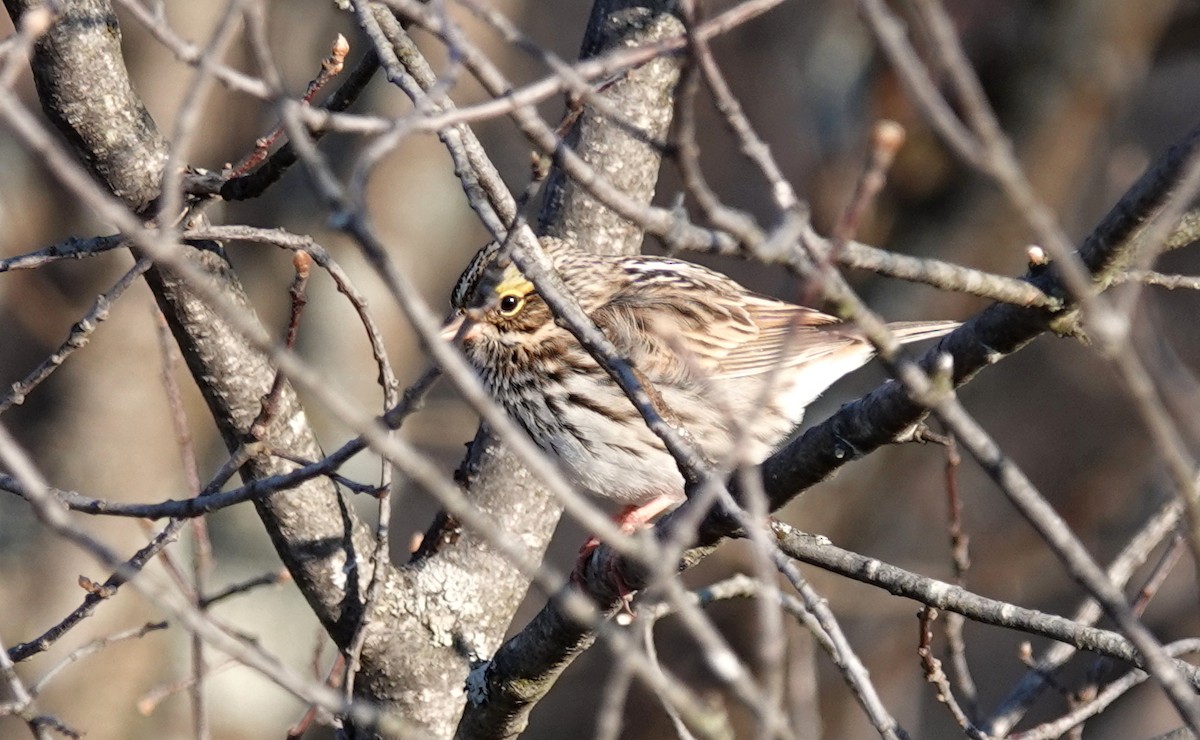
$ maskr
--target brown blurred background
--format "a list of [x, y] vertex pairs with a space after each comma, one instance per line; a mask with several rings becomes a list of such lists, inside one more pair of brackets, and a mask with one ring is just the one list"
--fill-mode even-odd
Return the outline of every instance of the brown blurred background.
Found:
[[[1193, 2], [960, 0], [947, 3], [981, 79], [1036, 187], [1074, 238], [1082, 237], [1148, 163], [1195, 123], [1200, 97], [1200, 8]], [[819, 1], [786, 4], [714, 42], [715, 52], [747, 112], [823, 230], [837, 217], [862, 166], [866, 133], [880, 116], [903, 122], [909, 138], [861, 240], [907, 254], [932, 256], [1003, 274], [1021, 274], [1030, 231], [989, 182], [958, 164], [919, 117], [848, 2]], [[965, 402], [1104, 563], [1170, 491], [1158, 460], [1115, 375], [1095, 352], [1073, 341], [1045, 338], [983, 374], [962, 392]], [[3, 419], [56, 486], [116, 500], [147, 501], [188, 495], [163, 387], [154, 303], [140, 285], [121, 301], [87, 347]], [[787, 520], [850, 548], [941, 579], [951, 578], [940, 449], [912, 446], [881, 451], [805, 495], [782, 513]], [[485, 239], [434, 136], [409, 140], [378, 167], [369, 192], [374, 222], [428, 300], [441, 307], [460, 268]], [[191, 727], [185, 695], [174, 695], [146, 717], [134, 710], [139, 697], [188, 674], [186, 635], [174, 628], [87, 658], [56, 678], [39, 706], [98, 738], [184, 737]], [[915, 737], [957, 737], [960, 733], [923, 679], [915, 652], [917, 605], [805, 567], [836, 613], [890, 708]], [[959, 472], [974, 560], [967, 585], [985, 595], [1052, 612], [1068, 613], [1081, 594], [1034, 533], [969, 461]], [[17, 381], [57, 346], [95, 298], [132, 264], [128, 253], [0, 275], [0, 386]], [[21, 500], [0, 496], [0, 640], [7, 646], [36, 637], [83, 599], [76, 577], [106, 578], [96, 564], [39, 527]], [[36, 159], [0, 129], [0, 256], [112, 230], [70, 198]], [[405, 382], [416, 377], [424, 363], [413, 334], [349, 244], [330, 230], [302, 172], [295, 170], [261, 199], [218, 208], [214, 220], [306, 232], [328, 248], [371, 298]], [[321, 275], [314, 279], [299, 342], [342, 393], [373, 409], [380, 401], [368, 348], [345, 301]], [[1196, 419], [1193, 369], [1200, 356], [1196, 295], [1150, 288], [1140, 317], [1139, 344], [1177, 361], [1166, 393], [1184, 418]], [[273, 5], [270, 37], [289, 88], [299, 95], [339, 30], [348, 36], [356, 60], [364, 45], [349, 17], [316, 0]], [[209, 680], [216, 738], [276, 736], [303, 711], [298, 702], [248, 669], [232, 667]], [[218, 607], [218, 614], [303, 670], [310, 662], [319, 629], [299, 595], [287, 585], [254, 592]], [[263, 104], [218, 87], [208, 100], [190, 163], [214, 169], [243, 155], [275, 122]], [[600, 646], [580, 660], [533, 716], [531, 739], [587, 734], [611, 656]], [[701, 106], [704, 171], [724, 200], [770, 223], [774, 212], [763, 178], [739, 155], [712, 106]], [[159, 125], [169, 134], [192, 72], [127, 18], [123, 43], [136, 84]], [[873, 734], [837, 672], [797, 629], [791, 646], [798, 678], [815, 669], [821, 709], [798, 724], [814, 737], [855, 738]], [[218, 587], [279, 566], [250, 506], [210, 516]], [[853, 273], [868, 302], [891, 319], [968, 317], [984, 301]], [[581, 0], [545, 3], [510, 0], [494, 3], [551, 51], [574, 59], [590, 4]], [[969, 624], [965, 636], [986, 712], [1024, 671], [1017, 657], [1023, 635]], [[403, 431], [452, 470], [476, 420], [448, 390], [441, 389]], [[268, 325], [281, 327], [291, 269], [289, 256], [266, 247], [234, 245], [230, 253]], [[84, 641], [159, 618], [136, 594], [123, 592], [54, 649], [20, 666], [30, 682]], [[1095, 737], [1145, 737], [1177, 726], [1176, 718], [1156, 689], [1142, 686], [1089, 726]], [[1196, 633], [1195, 575], [1182, 564], [1150, 608], [1147, 621], [1165, 639]], [[514, 191], [528, 181], [529, 147], [506, 120], [476, 127]], [[203, 479], [223, 461], [225, 452], [197, 392], [178, 366]], [[660, 624], [660, 654], [670, 668], [726, 701], [677, 626]], [[402, 483], [395, 509], [395, 558], [406, 558], [407, 533], [424, 530], [435, 507], [420, 491]], [[756, 288], [789, 299], [800, 295], [795, 280], [775, 267], [706, 260]], [[166, 15], [183, 36], [202, 44], [221, 9], [212, 3], [168, 2]], [[625, 738], [667, 737], [671, 728], [654, 699], [635, 686]], [[538, 79], [546, 71], [465, 18], [465, 25], [517, 82]], [[723, 604], [710, 609], [734, 645], [754, 655], [753, 621], [745, 604]], [[87, 519], [87, 529], [129, 555], [146, 536], [135, 521]], [[732, 543], [687, 577], [696, 586], [749, 567], [746, 551]], [[816, 421], [882, 379], [872, 367], [837, 385], [808, 416]], [[379, 78], [356, 109], [396, 115], [409, 109], [402, 95]], [[320, 146], [348, 173], [363, 142], [332, 135]], [[549, 556], [566, 565], [584, 534], [566, 524]], [[347, 438], [313, 403], [308, 410], [329, 450]], [[1200, 273], [1195, 249], [1164, 256], [1164, 272]], [[365, 481], [377, 476], [378, 460], [364, 454], [343, 472]], [[659, 184], [659, 202], [674, 203], [680, 184], [668, 165]], [[479, 89], [460, 76], [453, 95], [461, 103], [483, 99]], [[1064, 709], [1063, 699], [1049, 695], [1034, 715], [1046, 718]], [[252, 70], [246, 46], [236, 43], [227, 62]], [[0, 717], [0, 737], [24, 736], [19, 721]], [[543, 105], [547, 119], [558, 121], [561, 102]], [[533, 593], [518, 625], [545, 599]], [[435, 59], [445, 59], [426, 35], [417, 35]], [[18, 84], [36, 108], [27, 72]]]

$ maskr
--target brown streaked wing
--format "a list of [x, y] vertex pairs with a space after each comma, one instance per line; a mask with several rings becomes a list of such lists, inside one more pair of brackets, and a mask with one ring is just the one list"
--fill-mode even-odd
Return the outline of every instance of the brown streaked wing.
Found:
[[712, 379], [746, 377], [770, 371], [785, 353], [784, 366], [790, 366], [852, 347], [863, 341], [852, 334], [840, 332], [830, 326], [839, 322], [836, 318], [818, 311], [751, 294], [715, 293], [704, 304], [692, 297], [688, 300], [647, 300], [644, 293], [635, 301], [614, 301], [596, 314], [595, 320], [647, 375], [658, 380], [678, 378], [700, 372]]
[[[745, 377], [767, 372], [778, 366], [792, 366], [818, 359], [859, 345], [864, 341], [852, 333], [840, 331], [835, 326], [840, 322], [837, 318], [813, 309], [786, 303], [763, 297], [751, 295], [744, 297], [743, 310], [756, 330], [754, 334], [732, 344], [717, 364], [713, 377], [718, 379]], [[710, 335], [726, 329], [722, 324], [709, 328]]]

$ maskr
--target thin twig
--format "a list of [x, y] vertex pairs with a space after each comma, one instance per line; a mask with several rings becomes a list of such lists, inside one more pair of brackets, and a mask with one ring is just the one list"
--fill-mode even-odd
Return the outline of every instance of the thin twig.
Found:
[[244, 594], [264, 586], [286, 583], [291, 580], [290, 574], [285, 568], [281, 570], [265, 573], [247, 580], [232, 584], [214, 593], [206, 595], [198, 605], [201, 608], [208, 608], [227, 599]]
[[[957, 475], [961, 461], [953, 435], [947, 435], [945, 446], [946, 459], [945, 470], [945, 484], [947, 499], [947, 526], [956, 585], [966, 587], [966, 575], [970, 568], [971, 562], [969, 546], [970, 540], [964, 529], [962, 515], [962, 500], [959, 489]], [[963, 710], [973, 725], [979, 725], [978, 692], [966, 655], [966, 643], [963, 632], [965, 621], [961, 615], [951, 612], [944, 619], [951, 671], [962, 697]]]
[[936, 687], [938, 700], [945, 705], [966, 735], [973, 740], [986, 740], [987, 736], [976, 727], [972, 720], [959, 704], [948, 679], [942, 669], [940, 661], [934, 657], [932, 644], [933, 634], [932, 624], [939, 614], [935, 608], [927, 606], [919, 612], [919, 642], [917, 650], [926, 679]]
[[[1049, 740], [1060, 737], [1072, 729], [1107, 709], [1112, 703], [1146, 680], [1149, 676], [1142, 670], [1132, 670], [1106, 686], [1092, 700], [1057, 719], [1047, 722], [1025, 731], [1006, 735], [1011, 740]], [[1200, 639], [1187, 639], [1165, 645], [1166, 650], [1172, 657], [1200, 651]], [[1185, 734], [1177, 736], [1181, 739], [1195, 735]]]
[[806, 609], [812, 613], [829, 639], [835, 650], [828, 655], [842, 672], [843, 677], [878, 733], [884, 738], [906, 740], [909, 736], [884, 706], [867, 671], [843, 632], [827, 602], [816, 593], [785, 553], [779, 552], [775, 557], [776, 565], [800, 595]]
[[[1195, 561], [1200, 565], [1200, 489], [1195, 481], [1196, 465], [1145, 366], [1128, 341], [1132, 304], [1121, 305], [1096, 294], [1099, 287], [1092, 284], [1087, 267], [1047, 205], [1039, 198], [1020, 165], [985, 96], [944, 8], [938, 0], [921, 0], [913, 5], [935, 37], [935, 47], [963, 104], [971, 130], [967, 146], [971, 162], [993, 177], [1051, 254], [1065, 291], [1079, 303], [1088, 327], [1102, 351], [1117, 370], [1172, 477], [1187, 514], [1189, 542]], [[906, 37], [902, 24], [882, 0], [860, 0], [859, 6], [904, 81], [949, 141], [957, 141], [957, 118], [939, 114], [949, 107]], [[1173, 184], [1178, 197], [1169, 199], [1162, 207], [1163, 221], [1151, 221], [1143, 230], [1151, 243], [1161, 243], [1176, 226], [1200, 186], [1200, 152], [1187, 152]], [[1196, 729], [1200, 733], [1200, 710], [1196, 710]]]
[[[181, 679], [157, 686], [143, 694], [136, 702], [137, 711], [144, 716], [148, 716], [154, 713], [161, 702], [173, 696], [186, 690], [194, 693], [198, 676], [194, 674]], [[203, 674], [205, 678], [211, 677], [239, 665], [235, 659], [227, 659], [215, 665], [209, 666]], [[199, 729], [203, 730], [202, 725]]]
[[17, 673], [8, 652], [0, 644], [0, 676], [4, 681], [12, 698], [10, 702], [0, 705], [0, 716], [14, 714], [22, 718], [37, 740], [49, 740], [49, 734], [46, 729], [44, 720], [36, 715], [34, 696]]
[[[189, 491], [195, 496], [201, 495], [201, 485], [194, 447], [180, 390], [173, 371], [175, 357], [166, 318], [156, 310], [160, 351], [162, 356], [162, 378], [171, 411], [172, 423]], [[200, 516], [191, 520], [193, 548], [191, 561], [192, 569], [192, 583], [186, 592], [198, 607], [203, 603], [207, 578], [212, 568], [212, 548], [208, 536], [206, 520]], [[209, 736], [207, 700], [203, 684], [207, 670], [203, 641], [193, 633], [191, 638], [192, 682], [190, 689], [195, 740], [203, 740]], [[176, 570], [169, 557], [169, 550], [163, 549], [161, 556], [171, 572]]]
[[71, 237], [64, 241], [26, 254], [0, 259], [0, 273], [16, 270], [29, 269], [36, 269], [51, 263], [68, 259], [79, 260], [88, 258], [127, 246], [126, 240], [120, 235], [112, 235], [87, 238]]
[[214, 60], [195, 44], [181, 37], [170, 27], [164, 14], [153, 13], [139, 0], [114, 0], [117, 4], [154, 36], [156, 40], [181, 61], [195, 67], [199, 67], [203, 61], [210, 65], [211, 74], [231, 89], [264, 100], [272, 100], [275, 96], [275, 90], [259, 79]]
[[[1050, 677], [1077, 653], [1075, 646], [1064, 642], [1052, 646], [1033, 664], [1033, 668], [1019, 681], [1009, 695], [1002, 700], [984, 725], [989, 733], [1002, 737], [1014, 727], [1050, 681]], [[1108, 567], [1107, 574], [1114, 584], [1123, 586], [1157, 546], [1175, 530], [1182, 515], [1182, 505], [1176, 500], [1170, 502], [1149, 518], [1130, 540]], [[1085, 626], [1093, 625], [1103, 614], [1095, 599], [1089, 599], [1072, 614], [1072, 621]]]
[[1168, 290], [1184, 289], [1189, 290], [1200, 290], [1200, 277], [1194, 276], [1174, 274], [1168, 274], [1147, 270], [1135, 270], [1121, 275], [1115, 282], [1119, 283], [1128, 282], [1140, 282], [1146, 285], [1162, 287]]
[[[322, 709], [320, 705], [313, 704], [309, 706], [299, 720], [288, 729], [286, 736], [289, 740], [298, 740], [305, 735], [307, 731], [321, 716]], [[339, 653], [324, 676], [324, 683], [334, 689], [339, 688], [342, 678], [345, 674], [345, 653]], [[321, 656], [322, 636], [318, 635], [313, 656], [312, 666], [314, 677], [320, 674], [319, 664]]]
[[[350, 50], [349, 42], [339, 33], [331, 47], [330, 53], [321, 63], [321, 69], [317, 76], [309, 82], [299, 101], [303, 104], [310, 104], [317, 93], [331, 80], [342, 71], [346, 57]], [[229, 170], [228, 177], [233, 178], [244, 176], [265, 160], [271, 147], [277, 142], [284, 132], [283, 126], [277, 126], [271, 133], [256, 140], [254, 151]]]
[[140, 627], [117, 633], [90, 641], [74, 650], [46, 671], [30, 689], [31, 694], [35, 696], [41, 693], [60, 672], [70, 665], [79, 661], [84, 658], [102, 651], [110, 646], [124, 641], [140, 639], [149, 633], [167, 629], [168, 622], [154, 622], [145, 624]]
[[[402, 718], [384, 713], [373, 705], [361, 702], [347, 705], [337, 693], [309, 681], [250, 641], [233, 637], [213, 622], [210, 615], [199, 611], [188, 601], [179, 599], [170, 589], [150, 578], [143, 577], [127, 581], [130, 585], [172, 616], [185, 628], [200, 634], [215, 647], [306, 701], [322, 704], [333, 711], [352, 717], [361, 726], [372, 727], [404, 737], [415, 737], [415, 733]], [[29, 500], [39, 521], [54, 533], [82, 549], [106, 565], [116, 568], [119, 575], [127, 579], [133, 574], [121, 568], [121, 560], [106, 546], [74, 526], [65, 511], [57, 505], [33, 464], [4, 428], [0, 425], [0, 459], [20, 480], [29, 493]], [[0, 670], [9, 662], [6, 655], [0, 658]]]
[[[14, 662], [20, 662], [47, 649], [84, 619], [90, 616], [101, 602], [113, 596], [129, 577], [141, 571], [147, 563], [173, 541], [186, 520], [182, 518], [173, 518], [153, 539], [130, 558], [121, 563], [99, 588], [89, 590], [82, 603], [62, 620], [35, 639], [15, 646], [7, 654]], [[239, 469], [246, 459], [233, 456], [215, 475], [201, 495], [188, 500], [202, 500], [206, 493], [219, 490]], [[19, 495], [32, 503], [36, 501], [37, 491], [12, 476], [0, 475], [0, 486], [11, 490], [18, 489]], [[51, 496], [59, 506], [64, 494], [48, 487], [43, 487], [44, 495]]]
[[[1132, 611], [1139, 616], [1144, 614], [1147, 607], [1186, 550], [1186, 541], [1178, 534], [1168, 542], [1165, 550], [1152, 568], [1132, 603]], [[1075, 695], [1094, 698], [1097, 694], [1104, 676], [1111, 667], [1111, 661], [1101, 657], [1089, 667], [1086, 674], [1086, 683], [1074, 691]]]
[[[284, 337], [283, 346], [289, 350], [294, 349], [301, 316], [307, 303], [306, 287], [309, 279], [312, 262], [312, 257], [300, 249], [293, 254], [294, 279], [289, 289], [290, 303], [289, 318]], [[269, 427], [278, 416], [279, 406], [285, 379], [281, 371], [277, 371], [270, 390], [262, 402], [259, 414], [249, 427], [248, 436], [251, 440], [262, 442], [266, 439]]]
[[[1143, 660], [1138, 651], [1126, 637], [1115, 632], [1099, 629], [1065, 618], [978, 595], [949, 583], [926, 577], [867, 556], [848, 551], [800, 532], [789, 526], [777, 522], [772, 525], [779, 538], [781, 548], [788, 556], [943, 611], [954, 611], [976, 622], [1004, 627], [1048, 638], [1113, 658], [1134, 666], [1140, 666]], [[1175, 666], [1186, 675], [1193, 686], [1200, 688], [1200, 668], [1176, 661]]]
[[149, 269], [152, 263], [144, 259], [139, 261], [107, 291], [98, 297], [85, 315], [73, 325], [64, 342], [23, 379], [12, 384], [9, 390], [0, 400], [0, 415], [13, 406], [22, 404], [33, 390], [44, 381], [76, 351], [87, 345], [93, 332], [98, 328], [99, 324], [107, 320], [113, 305], [137, 279]]
[[127, 574], [137, 573], [168, 544], [174, 541], [183, 524], [183, 520], [172, 520], [161, 532], [110, 575], [99, 587], [90, 589], [81, 604], [62, 620], [35, 639], [14, 645], [7, 653], [9, 659], [20, 662], [46, 650], [84, 619], [90, 616], [100, 603], [112, 597], [127, 580]]

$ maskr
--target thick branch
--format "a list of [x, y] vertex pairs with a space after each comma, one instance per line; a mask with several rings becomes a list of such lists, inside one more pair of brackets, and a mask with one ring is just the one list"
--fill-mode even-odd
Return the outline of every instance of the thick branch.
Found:
[[[168, 146], [132, 88], [121, 54], [119, 29], [109, 3], [103, 0], [76, 0], [62, 4], [55, 20], [36, 46], [32, 67], [43, 109], [92, 174], [134, 211], [143, 211], [157, 198]], [[274, 544], [318, 616], [338, 643], [347, 641], [359, 616], [357, 581], [346, 574], [363, 576], [354, 540], [369, 547], [367, 536], [330, 481], [315, 478], [294, 490], [274, 495], [256, 503]], [[172, 274], [155, 267], [146, 276], [229, 448], [240, 445], [274, 377], [274, 371], [260, 354]], [[320, 458], [320, 450], [290, 387], [282, 395], [277, 424], [272, 429], [269, 445], [308, 460]], [[218, 281], [230, 303], [253, 315], [247, 296], [222, 255], [215, 250], [190, 250], [188, 257]], [[282, 473], [295, 466], [275, 460], [254, 460], [242, 471], [250, 479]], [[39, 3], [32, 0], [4, 0], [15, 22]]]
[[[896, 435], [924, 415], [924, 408], [909, 398], [899, 384], [887, 383], [857, 402], [844, 406], [837, 414], [778, 451], [762, 465], [764, 481], [774, 509], [835, 472], [840, 466], [894, 440]], [[1135, 247], [1133, 235], [1168, 202], [1181, 171], [1200, 142], [1200, 129], [1193, 129], [1140, 178], [1087, 237], [1078, 251], [1099, 289], [1109, 285], [1131, 257]], [[959, 387], [983, 368], [1016, 351], [1070, 315], [1071, 303], [1061, 312], [996, 303], [971, 319], [924, 355], [922, 363], [928, 372], [942, 353], [949, 353], [953, 360], [953, 383]], [[1033, 268], [1026, 278], [1048, 296], [1066, 301], [1066, 289], [1053, 266]], [[709, 529], [705, 542], [720, 531]]]
[[[891, 381], [846, 407], [774, 454], [761, 468], [772, 511], [838, 470], [842, 465], [893, 441], [899, 433], [926, 415], [926, 408], [908, 397], [902, 385]], [[561, 670], [588, 644], [593, 632], [564, 619], [559, 604], [549, 602], [524, 631], [508, 641], [491, 663], [487, 684], [497, 695], [491, 701], [516, 717], [541, 695], [526, 696], [531, 681], [538, 681], [538, 691], [544, 693]], [[1176, 181], [1200, 139], [1200, 128], [1175, 145], [1135, 184], [1089, 236], [1079, 251], [1098, 286], [1106, 286], [1127, 262], [1138, 228], [1162, 209], [1171, 196]], [[954, 385], [965, 384], [981, 369], [1016, 351], [1043, 332], [1071, 318], [1071, 305], [1060, 311], [996, 303], [967, 322], [923, 357], [922, 363], [928, 371], [943, 353], [951, 354]], [[583, 575], [589, 590], [602, 607], [615, 605], [619, 597], [610, 586], [614, 569], [631, 590], [644, 586], [651, 574], [602, 545], [592, 556]], [[716, 511], [705, 518], [699, 533], [701, 547], [688, 554], [692, 562], [738, 527], [733, 518]], [[1066, 291], [1053, 268], [1037, 268], [1025, 277], [1049, 297], [1066, 301]], [[655, 530], [667, 540], [694, 515], [688, 503], [661, 519]], [[517, 660], [536, 639], [539, 662]], [[820, 239], [810, 232], [805, 238], [811, 241]], [[813, 244], [818, 250], [825, 251], [823, 244]], [[480, 733], [479, 737], [505, 737]]]
[[[653, 194], [661, 159], [661, 149], [649, 143], [664, 140], [670, 124], [671, 106], [663, 103], [671, 98], [678, 76], [678, 63], [664, 57], [634, 70], [600, 92], [609, 106], [625, 115], [624, 126], [587, 108], [575, 123], [568, 142], [589, 165], [601, 171], [628, 194], [648, 204]], [[643, 237], [640, 227], [615, 214], [557, 168], [551, 174], [539, 224], [544, 232], [570, 238], [583, 249], [607, 253], [636, 253]], [[683, 27], [672, 13], [673, 2], [601, 0], [594, 5], [580, 55], [587, 57], [621, 47], [646, 44], [679, 35]], [[510, 737], [520, 733], [528, 723], [528, 713], [553, 682], [551, 678], [522, 697], [494, 696], [495, 701], [470, 702], [458, 728], [459, 738]], [[490, 468], [485, 466], [471, 485], [474, 496], [509, 487], [509, 478], [518, 468], [509, 454], [499, 454]], [[591, 645], [591, 631], [582, 630], [572, 621], [562, 617], [546, 634], [562, 630], [580, 638], [570, 641], [572, 656]], [[521, 643], [529, 649], [556, 644], [533, 637]], [[540, 665], [551, 656], [535, 653], [522, 657]], [[630, 123], [639, 131], [635, 134], [627, 128]], [[513, 649], [509, 655], [525, 652]], [[527, 489], [522, 496], [534, 495]]]
[[[615, 121], [587, 107], [566, 137], [565, 144], [616, 188], [648, 205], [654, 193], [665, 138], [674, 108], [669, 104], [679, 75], [679, 60], [665, 55], [630, 71], [604, 88], [601, 97], [624, 117], [622, 122]], [[556, 166], [549, 177], [539, 224], [541, 233], [565, 239], [588, 251], [610, 254], [629, 254], [639, 252], [643, 236], [641, 228], [617, 214]], [[581, 52], [581, 60], [624, 47], [640, 46], [677, 36], [683, 31], [681, 22], [668, 11], [672, 3], [621, 0], [595, 3]]]
[[[116, 196], [138, 211], [157, 197], [168, 146], [133, 88], [122, 61], [120, 30], [108, 0], [75, 0], [63, 4], [56, 20], [36, 44], [32, 64], [35, 85], [45, 115], [70, 144], [89, 170]], [[27, 12], [45, 5], [40, 0], [3, 0], [15, 25]]]

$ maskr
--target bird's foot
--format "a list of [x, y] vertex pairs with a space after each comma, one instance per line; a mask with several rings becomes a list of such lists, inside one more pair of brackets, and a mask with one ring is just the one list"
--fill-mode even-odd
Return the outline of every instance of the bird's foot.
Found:
[[[659, 496], [641, 505], [630, 505], [623, 508], [613, 519], [623, 534], [631, 534], [643, 528], [653, 519], [678, 503], [678, 497], [668, 496]], [[619, 598], [624, 611], [632, 617], [632, 612], [629, 606], [634, 592], [625, 581], [620, 571], [614, 565], [610, 565], [605, 574]], [[584, 578], [588, 559], [602, 542], [593, 535], [581, 546], [576, 564], [570, 580], [582, 588], [585, 582]]]
[[[610, 559], [607, 563], [603, 577], [612, 587], [617, 594], [620, 607], [623, 612], [632, 619], [633, 613], [630, 605], [635, 591], [629, 588], [614, 560]], [[571, 576], [571, 581], [583, 591], [588, 592], [586, 585], [586, 570], [588, 561], [592, 554], [601, 544], [600, 540], [595, 537], [590, 537], [580, 548], [578, 558]]]

